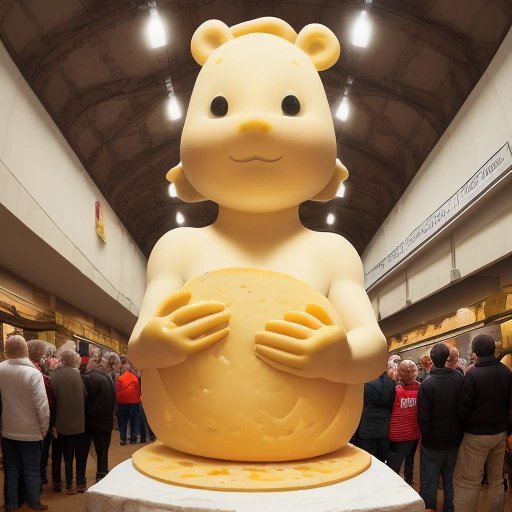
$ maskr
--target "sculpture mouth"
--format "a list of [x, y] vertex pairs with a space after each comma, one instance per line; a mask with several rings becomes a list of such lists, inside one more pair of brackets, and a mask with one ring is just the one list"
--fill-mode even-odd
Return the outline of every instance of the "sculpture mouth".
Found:
[[231, 156], [228, 157], [235, 162], [242, 163], [254, 161], [259, 161], [263, 162], [268, 163], [276, 162], [283, 158], [283, 156], [279, 156], [279, 157], [273, 159], [269, 158], [265, 158], [257, 155], [251, 155], [251, 156], [244, 158], [242, 158], [238, 159]]

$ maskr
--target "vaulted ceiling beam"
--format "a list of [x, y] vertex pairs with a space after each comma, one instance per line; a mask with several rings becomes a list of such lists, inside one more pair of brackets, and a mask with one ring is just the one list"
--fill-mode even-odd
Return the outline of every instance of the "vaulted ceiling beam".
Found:
[[440, 23], [436, 20], [427, 18], [423, 13], [421, 8], [417, 7], [414, 3], [405, 2], [401, 0], [378, 0], [372, 6], [372, 12], [379, 16], [398, 31], [408, 34], [411, 39], [427, 45], [450, 61], [451, 65], [465, 69], [472, 82], [476, 82], [483, 71], [476, 56], [477, 52], [472, 39], [465, 34], [457, 33], [454, 28]]
[[[385, 78], [384, 77], [377, 82], [358, 73], [356, 79], [351, 87], [350, 92], [350, 96], [373, 96], [396, 102], [401, 104], [405, 104], [417, 113], [419, 117], [424, 118], [431, 124], [436, 133], [441, 134], [446, 124], [446, 120], [442, 111], [439, 100], [435, 95], [398, 81]], [[343, 93], [347, 78], [350, 74], [349, 70], [344, 69], [340, 64], [335, 67], [323, 73], [322, 78], [326, 87], [336, 90], [339, 97]]]

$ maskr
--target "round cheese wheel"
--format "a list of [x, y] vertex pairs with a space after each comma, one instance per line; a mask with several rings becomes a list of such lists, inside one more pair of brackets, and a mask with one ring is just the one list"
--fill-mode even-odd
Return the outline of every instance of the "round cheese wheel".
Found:
[[254, 354], [254, 334], [264, 330], [266, 321], [282, 319], [286, 311], [304, 311], [308, 304], [318, 304], [326, 310], [336, 324], [342, 327], [335, 310], [325, 296], [305, 283], [287, 275], [264, 270], [250, 269], [223, 269], [197, 276], [183, 287], [191, 291], [191, 303], [212, 300], [224, 302], [232, 313], [229, 335], [211, 347], [190, 356], [182, 363], [173, 367], [143, 370], [142, 383], [143, 404], [150, 424], [160, 442], [173, 449], [200, 456], [239, 461], [279, 461], [303, 459], [331, 452], [346, 445], [358, 424], [362, 408], [363, 384], [346, 385], [319, 378], [304, 378], [273, 368]]

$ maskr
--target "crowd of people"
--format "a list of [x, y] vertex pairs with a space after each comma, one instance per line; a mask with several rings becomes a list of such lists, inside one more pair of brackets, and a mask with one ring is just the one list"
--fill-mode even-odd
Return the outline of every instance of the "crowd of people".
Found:
[[[420, 445], [420, 493], [428, 512], [437, 511], [438, 488], [444, 489], [443, 511], [476, 512], [482, 483], [487, 482], [489, 512], [504, 512], [504, 492], [512, 478], [512, 370], [495, 358], [496, 344], [490, 336], [480, 335], [473, 339], [470, 365], [460, 357], [457, 348], [439, 342], [417, 362], [391, 355], [386, 369], [377, 379], [365, 384], [363, 414], [353, 442], [399, 473], [402, 467], [405, 481], [412, 486], [415, 454]], [[30, 509], [43, 510], [49, 508], [40, 501], [41, 487], [47, 483], [47, 469], [51, 448], [51, 477], [54, 491], [71, 493], [86, 491], [86, 467], [91, 443], [96, 451], [96, 482], [108, 473], [108, 455], [112, 431], [117, 420], [121, 445], [155, 439], [147, 423], [141, 403], [140, 376], [126, 359], [111, 351], [102, 352], [99, 347], [91, 346], [88, 357], [79, 357], [73, 341], [67, 342], [57, 351], [53, 344], [40, 340], [27, 341], [20, 335], [8, 336], [4, 349], [6, 360], [0, 363], [0, 381], [5, 511], [16, 511], [25, 501]], [[62, 460], [64, 464], [64, 488], [62, 484]]]
[[496, 345], [492, 337], [478, 334], [473, 340], [470, 364], [460, 357], [458, 349], [441, 342], [434, 345], [428, 354], [424, 354], [417, 363], [394, 354], [389, 358], [387, 368], [381, 376], [365, 385], [363, 411], [360, 423], [352, 442], [370, 453], [399, 474], [403, 464], [403, 479], [412, 486], [415, 454], [420, 445], [419, 493], [424, 501], [427, 512], [436, 512], [438, 489], [443, 488], [443, 512], [476, 512], [482, 484], [488, 485], [488, 511], [503, 512], [505, 504], [504, 495], [512, 481], [512, 370], [495, 357]]
[[[93, 443], [96, 455], [96, 483], [108, 473], [108, 456], [112, 431], [118, 424], [122, 446], [126, 444], [128, 428], [131, 444], [155, 439], [146, 421], [141, 402], [140, 377], [126, 358], [112, 351], [102, 351], [99, 347], [91, 345], [88, 355], [80, 357], [72, 340], [65, 343], [57, 350], [54, 344], [41, 340], [25, 340], [20, 334], [7, 337], [4, 348], [6, 360], [0, 363], [0, 385], [2, 424], [2, 447], [4, 474], [5, 511], [17, 511], [23, 503], [34, 510], [44, 510], [48, 508], [40, 499], [42, 487], [48, 483], [47, 469], [51, 454], [51, 477], [54, 492], [83, 493], [86, 489], [86, 470], [89, 452]], [[62, 482], [62, 462], [64, 462], [64, 488]]]

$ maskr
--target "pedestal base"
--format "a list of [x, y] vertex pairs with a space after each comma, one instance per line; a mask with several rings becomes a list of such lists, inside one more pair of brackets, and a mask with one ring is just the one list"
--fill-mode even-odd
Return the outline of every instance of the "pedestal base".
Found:
[[124, 511], [137, 512], [263, 512], [390, 512], [394, 511], [411, 512], [424, 512], [424, 504], [419, 495], [394, 472], [372, 456], [372, 464], [368, 470], [349, 480], [327, 486], [305, 490], [278, 492], [235, 492], [211, 491], [175, 486], [154, 480], [139, 473], [133, 466], [130, 459], [115, 467], [103, 480], [86, 491], [86, 512], [120, 512]]

